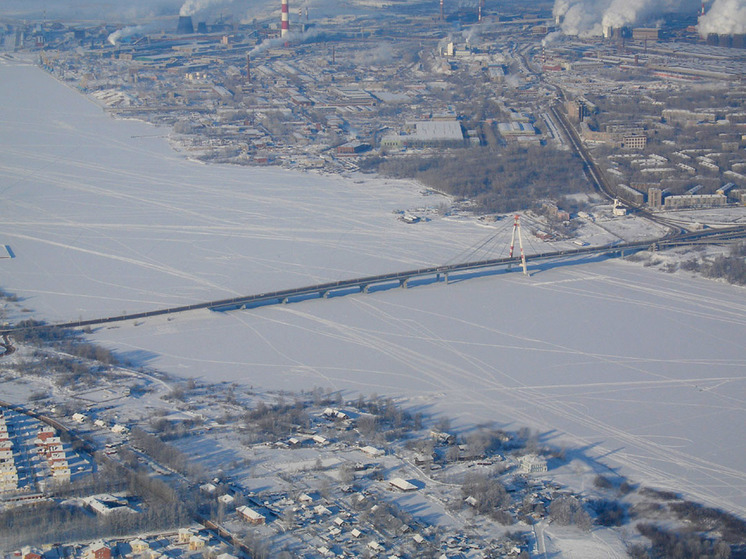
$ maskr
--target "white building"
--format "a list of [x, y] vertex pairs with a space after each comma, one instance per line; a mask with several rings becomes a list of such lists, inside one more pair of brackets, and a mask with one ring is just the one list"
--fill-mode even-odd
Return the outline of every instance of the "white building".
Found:
[[402, 478], [394, 478], [389, 481], [390, 485], [395, 488], [405, 492], [413, 491], [417, 489], [415, 485], [406, 480]]
[[547, 463], [546, 460], [534, 454], [529, 454], [519, 458], [520, 471], [524, 473], [542, 473], [548, 471]]

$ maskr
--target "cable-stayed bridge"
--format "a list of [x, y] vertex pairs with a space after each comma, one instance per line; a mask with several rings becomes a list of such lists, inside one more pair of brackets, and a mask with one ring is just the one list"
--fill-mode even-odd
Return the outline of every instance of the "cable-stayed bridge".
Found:
[[[423, 284], [441, 282], [445, 283], [481, 270], [506, 268], [522, 265], [521, 256], [513, 256], [511, 246], [511, 256], [469, 261], [316, 284], [299, 287], [167, 308], [95, 319], [71, 321], [52, 325], [60, 327], [85, 327], [173, 314], [202, 309], [225, 312], [274, 304], [280, 304], [313, 298], [323, 299], [353, 293], [366, 293], [373, 289], [382, 289], [394, 286], [409, 287], [418, 282]], [[746, 238], [746, 226], [733, 227], [678, 234], [654, 240], [614, 243], [602, 246], [579, 247], [575, 249], [541, 252], [529, 255], [528, 259], [532, 266], [543, 262], [568, 260], [601, 255], [622, 256], [645, 250], [657, 250], [679, 246], [724, 242]]]

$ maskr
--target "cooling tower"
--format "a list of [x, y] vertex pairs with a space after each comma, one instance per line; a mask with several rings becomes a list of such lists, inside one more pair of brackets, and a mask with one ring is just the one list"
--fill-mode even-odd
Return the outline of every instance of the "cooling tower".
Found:
[[194, 29], [193, 24], [191, 16], [180, 16], [178, 21], [177, 30], [177, 34], [194, 34]]

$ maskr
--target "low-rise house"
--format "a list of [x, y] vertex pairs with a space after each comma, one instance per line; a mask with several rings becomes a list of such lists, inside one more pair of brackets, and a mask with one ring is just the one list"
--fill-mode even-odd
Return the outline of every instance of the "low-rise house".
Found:
[[365, 446], [360, 448], [361, 451], [370, 456], [375, 457], [380, 457], [385, 455], [385, 452], [381, 449], [371, 446]]
[[205, 548], [207, 544], [207, 540], [205, 537], [195, 534], [190, 537], [189, 542], [189, 551], [196, 551], [201, 550]]
[[102, 541], [98, 541], [90, 545], [86, 551], [85, 559], [111, 559], [111, 548]]
[[223, 505], [226, 506], [230, 506], [234, 503], [235, 499], [232, 495], [226, 494], [219, 496], [218, 498], [218, 502]]
[[133, 553], [144, 553], [150, 551], [150, 545], [145, 541], [141, 539], [137, 538], [138, 539], [131, 540], [129, 543]]
[[35, 547], [27, 546], [21, 549], [21, 553], [22, 559], [42, 559], [43, 552]]
[[265, 524], [266, 520], [265, 516], [249, 507], [244, 505], [236, 509], [239, 514], [243, 519], [251, 524], [260, 525]]
[[519, 458], [520, 470], [524, 473], [540, 473], [547, 472], [548, 468], [546, 460], [534, 454], [529, 454]]
[[309, 504], [313, 502], [314, 502], [315, 498], [309, 494], [303, 493], [298, 497], [298, 501], [303, 504]]
[[189, 543], [190, 538], [197, 533], [194, 529], [190, 528], [181, 528], [178, 532], [177, 541], [181, 544]]
[[314, 509], [315, 513], [319, 515], [330, 515], [332, 514], [330, 510], [326, 507], [322, 505], [317, 505]]
[[401, 478], [394, 478], [389, 481], [390, 485], [395, 488], [405, 492], [413, 491], [417, 489], [415, 485], [408, 481]]

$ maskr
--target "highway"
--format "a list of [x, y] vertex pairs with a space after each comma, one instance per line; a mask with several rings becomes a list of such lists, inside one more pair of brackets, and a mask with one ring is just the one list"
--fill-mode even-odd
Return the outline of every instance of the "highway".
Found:
[[[203, 309], [218, 311], [228, 311], [288, 302], [294, 299], [314, 297], [323, 298], [352, 291], [367, 293], [370, 287], [397, 284], [403, 287], [408, 287], [409, 282], [416, 279], [448, 282], [453, 274], [485, 269], [520, 265], [520, 257], [505, 257], [501, 258], [431, 267], [349, 279], [275, 291], [135, 313], [94, 319], [73, 321], [42, 326], [74, 328], [94, 326], [180, 313]], [[624, 255], [643, 250], [658, 249], [697, 244], [704, 242], [720, 242], [746, 238], [746, 225], [728, 228], [708, 230], [690, 233], [680, 233], [652, 240], [586, 247], [528, 255], [531, 263], [608, 254]], [[13, 329], [0, 331], [0, 335], [12, 333]], [[26, 328], [39, 328], [38, 324]]]

